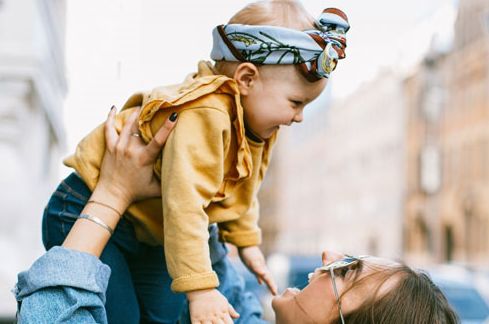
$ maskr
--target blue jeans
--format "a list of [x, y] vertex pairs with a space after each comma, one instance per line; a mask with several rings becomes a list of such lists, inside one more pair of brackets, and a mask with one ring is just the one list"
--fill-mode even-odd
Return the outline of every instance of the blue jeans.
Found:
[[[123, 217], [100, 257], [101, 261], [109, 266], [112, 270], [107, 289], [105, 306], [109, 323], [176, 323], [181, 316], [184, 322], [188, 320], [188, 311], [184, 294], [174, 293], [170, 290], [171, 279], [167, 271], [163, 247], [147, 245], [137, 240], [132, 224]], [[62, 244], [65, 238], [84, 207], [91, 193], [79, 176], [73, 173], [60, 184], [52, 196], [45, 210], [43, 220], [43, 242], [46, 249]], [[265, 323], [261, 319], [262, 311], [261, 307], [255, 296], [245, 291], [243, 280], [230, 263], [226, 256], [227, 252], [225, 245], [218, 240], [217, 226], [211, 226], [209, 243], [212, 265], [219, 277], [220, 283], [219, 289], [242, 316], [236, 323]]]

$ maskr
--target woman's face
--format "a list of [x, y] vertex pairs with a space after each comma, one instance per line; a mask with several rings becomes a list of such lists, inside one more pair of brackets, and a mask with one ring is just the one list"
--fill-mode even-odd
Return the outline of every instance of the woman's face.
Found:
[[[333, 288], [331, 275], [327, 272], [316, 271], [311, 278], [309, 284], [301, 291], [294, 288], [287, 288], [283, 294], [275, 297], [272, 302], [272, 306], [275, 312], [277, 324], [292, 323], [330, 323], [339, 317], [337, 301]], [[374, 276], [382, 270], [399, 265], [399, 264], [389, 260], [370, 256], [362, 259], [363, 265], [355, 269], [342, 271], [334, 277], [339, 296], [341, 296], [342, 313], [345, 315], [359, 307], [364, 300], [379, 288], [378, 296], [381, 296], [392, 289], [397, 281], [394, 276], [385, 281], [383, 276]], [[345, 257], [344, 255], [325, 250], [323, 254], [323, 264], [327, 264]], [[350, 287], [354, 280], [358, 280], [365, 278], [360, 285], [353, 288], [342, 296], [343, 292]]]

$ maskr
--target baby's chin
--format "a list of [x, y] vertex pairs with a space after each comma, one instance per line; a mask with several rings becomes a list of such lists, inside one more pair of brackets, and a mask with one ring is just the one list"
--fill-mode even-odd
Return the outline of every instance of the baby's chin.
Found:
[[276, 126], [266, 130], [260, 137], [263, 139], [268, 139], [274, 135], [280, 128], [280, 126]]

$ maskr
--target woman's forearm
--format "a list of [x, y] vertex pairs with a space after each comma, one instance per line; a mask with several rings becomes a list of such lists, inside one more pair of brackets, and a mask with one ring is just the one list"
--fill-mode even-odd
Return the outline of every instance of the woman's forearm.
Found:
[[[99, 258], [107, 243], [110, 238], [111, 234], [106, 228], [89, 220], [80, 218], [76, 222], [63, 243], [64, 247], [91, 254]], [[98, 218], [109, 227], [114, 230], [120, 219], [120, 215], [122, 215], [129, 205], [126, 199], [119, 197], [105, 188], [96, 187], [89, 200], [101, 203], [87, 203], [81, 214], [83, 214]]]

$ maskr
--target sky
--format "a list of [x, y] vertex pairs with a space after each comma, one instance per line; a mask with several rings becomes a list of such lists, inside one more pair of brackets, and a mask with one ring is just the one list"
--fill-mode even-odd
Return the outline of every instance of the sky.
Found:
[[[199, 60], [208, 59], [212, 45], [211, 31], [216, 25], [224, 23], [237, 11], [252, 1], [239, 0], [177, 1], [145, 0], [68, 0], [67, 5], [66, 48], [66, 68], [69, 87], [65, 103], [64, 119], [67, 136], [67, 144], [64, 155], [71, 153], [80, 139], [104, 120], [112, 104], [120, 107], [132, 93], [167, 84], [178, 83], [189, 73], [194, 71]], [[407, 74], [429, 46], [434, 32], [442, 34], [441, 43], [450, 36], [450, 27], [455, 17], [454, 0], [422, 0], [400, 1], [374, 0], [367, 1], [357, 0], [303, 0], [303, 4], [313, 16], [318, 16], [324, 7], [338, 7], [347, 13], [351, 26], [348, 36], [347, 58], [340, 63], [329, 83], [329, 91], [333, 98], [345, 97], [353, 92], [364, 82], [370, 80], [387, 68]], [[65, 167], [61, 172], [60, 178], [70, 172]]]

